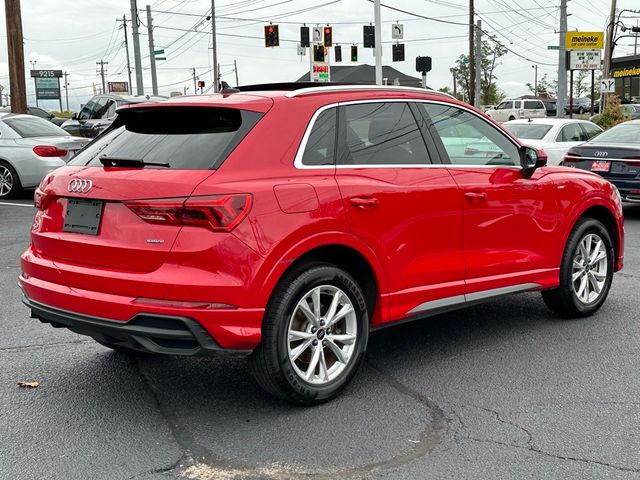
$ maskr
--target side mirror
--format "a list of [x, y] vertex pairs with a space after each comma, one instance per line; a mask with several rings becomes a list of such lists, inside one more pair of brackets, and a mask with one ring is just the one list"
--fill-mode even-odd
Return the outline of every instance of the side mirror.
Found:
[[525, 146], [521, 148], [520, 152], [521, 158], [521, 164], [523, 168], [523, 173], [526, 178], [528, 178], [532, 176], [536, 169], [546, 166], [547, 162], [547, 156], [545, 152], [534, 148]]
[[71, 116], [71, 119], [74, 120], [78, 120], [78, 114], [77, 112], [73, 112]]

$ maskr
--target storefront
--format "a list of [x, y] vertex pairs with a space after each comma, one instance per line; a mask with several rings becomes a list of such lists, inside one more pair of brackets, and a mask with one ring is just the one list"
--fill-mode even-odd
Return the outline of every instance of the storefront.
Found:
[[615, 86], [616, 94], [636, 101], [640, 101], [640, 55], [613, 58], [611, 64], [611, 77], [615, 79]]

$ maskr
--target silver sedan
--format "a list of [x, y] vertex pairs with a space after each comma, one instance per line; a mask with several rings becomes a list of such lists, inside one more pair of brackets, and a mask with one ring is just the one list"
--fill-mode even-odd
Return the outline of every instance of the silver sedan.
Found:
[[0, 199], [9, 198], [18, 194], [22, 189], [36, 187], [46, 175], [61, 166], [65, 165], [90, 139], [73, 137], [59, 127], [41, 118], [29, 115], [5, 113], [0, 115]]

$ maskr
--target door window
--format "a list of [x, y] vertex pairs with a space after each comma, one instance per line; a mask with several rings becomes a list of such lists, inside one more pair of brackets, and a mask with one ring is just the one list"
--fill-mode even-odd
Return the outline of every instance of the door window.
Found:
[[106, 114], [105, 113], [104, 118], [110, 119], [114, 117], [116, 113], [116, 111], [117, 105], [115, 101], [109, 99]]
[[578, 123], [572, 123], [564, 126], [561, 131], [558, 138], [558, 142], [576, 142], [581, 141], [581, 137], [584, 135]]
[[539, 101], [532, 100], [534, 101], [528, 100], [530, 101], [524, 101], [524, 109], [544, 109], [544, 105]]
[[393, 165], [430, 164], [431, 160], [419, 127], [408, 103], [391, 102], [387, 103], [368, 103], [342, 107], [344, 121], [341, 122], [341, 153], [338, 159], [338, 164], [353, 165]]
[[435, 128], [452, 164], [467, 165], [520, 165], [520, 160], [519, 148], [504, 134], [483, 119], [465, 110], [452, 106], [436, 104], [422, 103], [420, 105], [431, 120]]
[[110, 99], [102, 97], [97, 100], [97, 105], [91, 117], [93, 119], [99, 119], [106, 118], [106, 114], [110, 104]]
[[302, 159], [302, 164], [307, 166], [334, 165], [335, 150], [337, 109], [332, 108], [322, 112], [317, 118], [313, 126], [305, 147], [304, 153]]
[[97, 105], [96, 101], [92, 100], [90, 100], [81, 110], [78, 116], [79, 121], [80, 120], [87, 120], [91, 118], [93, 114], [93, 112]]
[[507, 101], [499, 104], [496, 108], [497, 109], [512, 109], [513, 107], [513, 102], [511, 101]]
[[594, 137], [603, 131], [600, 128], [593, 124], [586, 123], [582, 123], [581, 125], [583, 132], [582, 131], [581, 141], [587, 141]]

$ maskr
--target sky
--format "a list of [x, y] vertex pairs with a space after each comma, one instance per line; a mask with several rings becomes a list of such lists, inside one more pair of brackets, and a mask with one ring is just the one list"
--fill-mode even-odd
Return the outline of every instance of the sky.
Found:
[[[333, 25], [333, 42], [343, 45], [343, 64], [349, 64], [349, 45], [359, 43], [359, 63], [374, 64], [373, 50], [362, 48], [362, 26], [374, 21], [374, 5], [368, 0], [216, 0], [216, 22], [218, 33], [218, 60], [221, 65], [222, 80], [235, 86], [235, 60], [240, 84], [294, 81], [309, 70], [309, 57], [297, 54], [300, 26]], [[127, 81], [127, 76], [123, 29], [117, 18], [127, 17], [131, 63], [133, 69], [130, 0], [22, 0], [25, 65], [27, 73], [35, 62], [35, 69], [59, 69], [68, 72], [70, 109], [76, 110], [90, 98], [101, 83], [95, 62], [106, 60], [107, 81]], [[450, 70], [459, 55], [468, 51], [468, 2], [464, 0], [382, 0], [383, 4], [406, 12], [382, 7], [383, 62], [409, 75], [420, 76], [415, 71], [415, 57], [427, 55], [433, 58], [433, 68], [428, 77], [428, 84], [435, 88], [453, 85]], [[558, 52], [547, 48], [558, 44], [559, 0], [476, 0], [477, 18], [483, 21], [483, 29], [495, 36], [510, 50], [496, 69], [497, 83], [508, 97], [529, 93], [525, 84], [534, 82], [534, 64], [538, 65], [538, 76], [557, 77]], [[211, 22], [205, 18], [210, 14], [211, 0], [138, 0], [140, 36], [145, 94], [151, 94], [146, 6], [151, 5], [154, 28], [155, 49], [164, 49], [167, 60], [157, 62], [159, 93], [166, 96], [175, 91], [193, 93], [193, 67], [208, 89], [212, 82]], [[602, 31], [606, 24], [610, 6], [609, 0], [569, 0], [569, 30]], [[395, 22], [404, 24], [405, 62], [391, 62], [392, 26]], [[0, 13], [0, 85], [9, 88], [4, 9]], [[271, 22], [279, 25], [281, 47], [264, 48], [263, 28]], [[634, 54], [634, 38], [622, 38], [614, 56]], [[639, 0], [618, 0], [618, 9], [640, 9]], [[623, 21], [629, 27], [640, 19], [640, 13], [624, 12]], [[28, 104], [35, 105], [33, 79], [27, 78]], [[40, 101], [40, 106], [49, 109], [59, 109], [58, 101]]]

